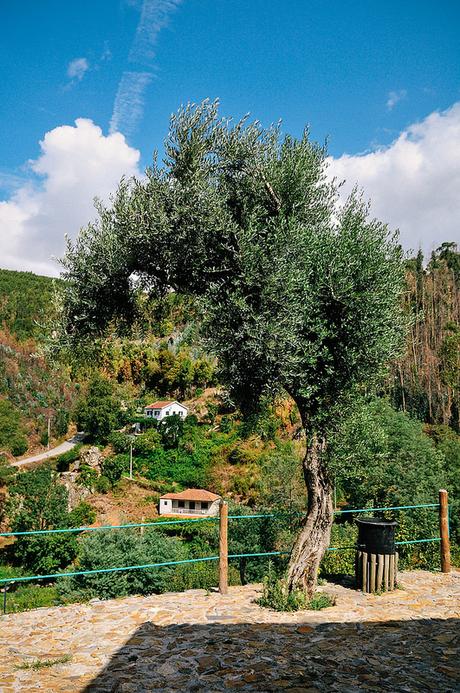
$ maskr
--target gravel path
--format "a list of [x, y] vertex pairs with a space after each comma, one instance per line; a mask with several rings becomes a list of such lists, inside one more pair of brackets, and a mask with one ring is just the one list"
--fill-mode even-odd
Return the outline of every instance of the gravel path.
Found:
[[[341, 586], [328, 584], [320, 589], [336, 596], [336, 605], [319, 612], [275, 613], [253, 604], [259, 588], [252, 586], [230, 588], [228, 596], [198, 590], [147, 597], [131, 597], [118, 600], [37, 610], [0, 617], [0, 689], [1, 693], [28, 692], [143, 693], [149, 691], [290, 691], [294, 693], [376, 691], [407, 692], [434, 691], [442, 693], [460, 691], [459, 645], [460, 593], [460, 572], [445, 575], [419, 571], [402, 573], [399, 578], [402, 589], [379, 596], [370, 596]], [[63, 657], [70, 660], [35, 670], [17, 668], [38, 660], [52, 660]]]

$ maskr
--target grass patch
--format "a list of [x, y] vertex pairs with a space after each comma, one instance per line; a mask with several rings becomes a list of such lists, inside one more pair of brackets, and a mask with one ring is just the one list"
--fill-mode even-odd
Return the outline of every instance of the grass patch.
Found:
[[[31, 585], [19, 585], [7, 591], [6, 610], [7, 613], [15, 613], [37, 608], [55, 606], [61, 604], [62, 602], [56, 586], [52, 585], [47, 586]], [[1, 602], [3, 606], [3, 589], [1, 595]]]
[[58, 658], [39, 660], [41, 659], [37, 659], [31, 662], [26, 661], [19, 665], [15, 667], [18, 670], [39, 670], [43, 668], [48, 668], [58, 664], [68, 663], [72, 659], [72, 655], [67, 654]]
[[255, 602], [260, 606], [280, 612], [292, 612], [300, 610], [319, 610], [326, 608], [335, 604], [335, 600], [327, 594], [320, 592], [315, 593], [311, 599], [309, 600], [306, 594], [301, 589], [289, 591], [286, 580], [270, 573], [263, 579], [263, 589], [262, 596]]
[[311, 599], [308, 604], [307, 609], [312, 610], [319, 610], [335, 605], [335, 599], [329, 595], [325, 593], [320, 592], [316, 592]]

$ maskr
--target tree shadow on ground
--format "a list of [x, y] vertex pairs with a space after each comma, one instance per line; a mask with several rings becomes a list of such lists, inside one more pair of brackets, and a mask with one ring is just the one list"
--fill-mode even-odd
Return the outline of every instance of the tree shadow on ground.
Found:
[[445, 693], [459, 691], [460, 671], [458, 661], [459, 619], [422, 619], [406, 621], [321, 623], [317, 625], [305, 623], [251, 624], [216, 623], [157, 626], [150, 622], [144, 622], [101, 672], [85, 689], [85, 693], [141, 693], [149, 691], [257, 691], [276, 692], [287, 689], [291, 692], [336, 691], [351, 693], [357, 690], [403, 692], [435, 691]]

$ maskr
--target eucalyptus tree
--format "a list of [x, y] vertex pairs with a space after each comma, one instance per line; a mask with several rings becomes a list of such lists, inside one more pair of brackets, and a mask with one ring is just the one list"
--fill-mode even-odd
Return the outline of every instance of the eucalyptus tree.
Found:
[[279, 126], [266, 129], [245, 119], [235, 124], [219, 117], [217, 102], [183, 107], [171, 119], [162, 165], [155, 158], [144, 179], [122, 181], [110, 206], [99, 205], [99, 219], [82, 230], [75, 244], [70, 243], [62, 261], [66, 282], [65, 323], [68, 336], [78, 342], [134, 319], [139, 293], [157, 296], [173, 291], [194, 295], [201, 309], [203, 330], [210, 349], [217, 356], [221, 375], [244, 413], [255, 411], [261, 399], [287, 392], [296, 403], [307, 438], [303, 469], [307, 492], [307, 510], [304, 525], [292, 551], [288, 575], [290, 587], [301, 586], [310, 592], [314, 589], [319, 563], [328, 543], [333, 515], [327, 453], [328, 432], [338, 423], [357, 389], [369, 388], [378, 381], [383, 366], [395, 355], [405, 331], [399, 302], [403, 283], [402, 254], [396, 239], [383, 223], [369, 218], [367, 206], [354, 193], [342, 208], [337, 207], [337, 185], [326, 178], [327, 157], [325, 148], [310, 141], [307, 130], [300, 139], [282, 135]]

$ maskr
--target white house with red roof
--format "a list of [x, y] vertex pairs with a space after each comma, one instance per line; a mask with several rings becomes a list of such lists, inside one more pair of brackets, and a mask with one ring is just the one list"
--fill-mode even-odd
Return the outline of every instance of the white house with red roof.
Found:
[[222, 498], [218, 495], [203, 489], [189, 489], [178, 493], [169, 493], [161, 496], [159, 503], [159, 515], [190, 515], [213, 516], [217, 515], [219, 511], [219, 503]]
[[176, 415], [183, 419], [185, 419], [188, 413], [188, 408], [184, 405], [176, 401], [157, 401], [144, 407], [144, 416], [147, 418], [152, 418], [158, 421], [160, 421], [169, 416]]

